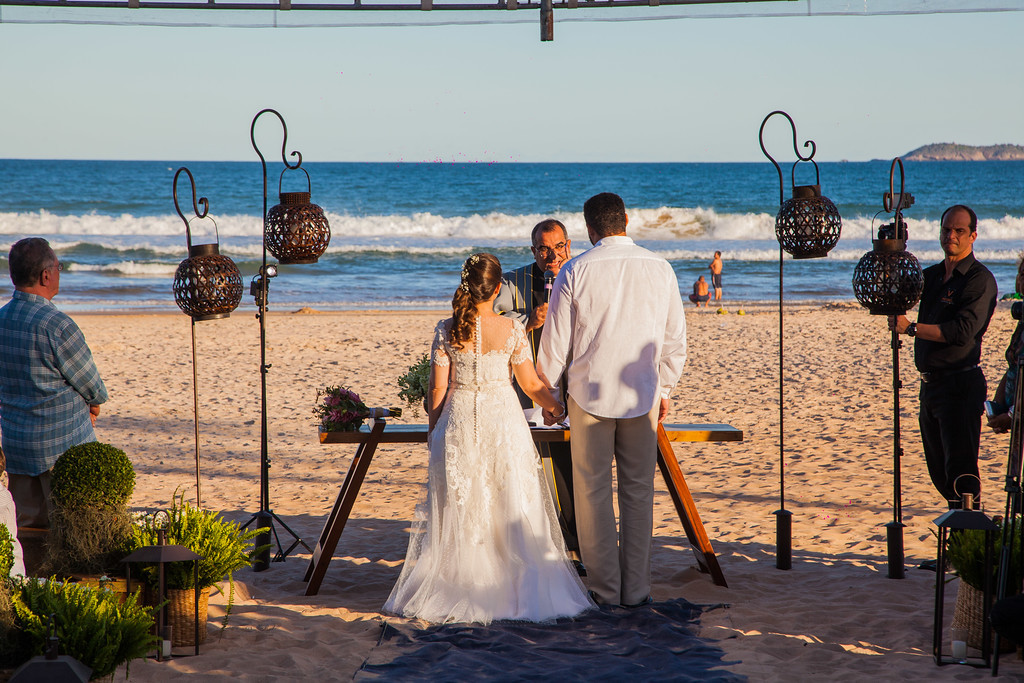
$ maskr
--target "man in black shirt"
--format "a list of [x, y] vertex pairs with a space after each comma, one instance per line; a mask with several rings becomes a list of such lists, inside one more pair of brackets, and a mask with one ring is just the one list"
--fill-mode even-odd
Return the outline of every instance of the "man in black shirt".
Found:
[[889, 316], [889, 329], [915, 337], [915, 363], [922, 376], [919, 421], [926, 461], [933, 484], [951, 508], [958, 507], [962, 494], [971, 492], [977, 505], [980, 492], [978, 461], [982, 411], [988, 388], [980, 366], [982, 338], [996, 305], [997, 289], [994, 277], [973, 255], [973, 244], [977, 237], [977, 216], [968, 206], [956, 205], [946, 210], [941, 217], [940, 241], [945, 257], [943, 262], [924, 269], [924, 286], [916, 323], [911, 323], [906, 316]]

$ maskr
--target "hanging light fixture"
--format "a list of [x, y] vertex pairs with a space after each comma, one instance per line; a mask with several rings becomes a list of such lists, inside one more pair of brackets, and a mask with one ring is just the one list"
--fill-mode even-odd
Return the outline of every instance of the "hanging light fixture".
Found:
[[304, 169], [296, 167], [306, 173], [308, 192], [281, 192], [279, 179], [279, 193], [280, 203], [272, 207], [267, 213], [265, 231], [266, 247], [281, 264], [305, 264], [316, 263], [329, 244], [331, 235], [328, 221], [321, 207], [311, 202], [311, 186], [308, 172]]
[[185, 218], [180, 208], [177, 195], [177, 183], [181, 172], [187, 174], [191, 184], [193, 205], [196, 218], [201, 219], [207, 217], [209, 205], [207, 198], [201, 197], [197, 203], [194, 177], [186, 167], [177, 170], [174, 177], [172, 191], [176, 211], [185, 223], [188, 257], [179, 264], [174, 276], [173, 289], [176, 303], [181, 310], [195, 321], [203, 321], [228, 317], [240, 302], [242, 294], [242, 279], [238, 268], [231, 259], [219, 253], [219, 235], [214, 224], [217, 241], [211, 244], [193, 244], [189, 220]]
[[[768, 114], [762, 122], [759, 133], [759, 141], [762, 152], [776, 168], [779, 180], [779, 208], [775, 225], [777, 239], [780, 245], [779, 260], [779, 459], [780, 509], [774, 512], [776, 519], [776, 567], [785, 571], [792, 568], [792, 512], [785, 508], [784, 415], [784, 377], [783, 250], [797, 259], [825, 257], [838, 241], [841, 230], [841, 217], [834, 203], [822, 195], [820, 189], [820, 176], [817, 165], [813, 160], [817, 147], [810, 139], [803, 144], [811, 150], [807, 156], [801, 155], [798, 147], [795, 123], [786, 112], [777, 110]], [[789, 122], [792, 130], [793, 147], [797, 158], [791, 171], [792, 199], [785, 200], [781, 167], [764, 146], [764, 129], [769, 119], [776, 114], [784, 116]], [[810, 161], [816, 170], [815, 184], [810, 186], [795, 186], [795, 168], [800, 161]]]
[[178, 177], [184, 172], [188, 176], [191, 187], [193, 208], [196, 218], [201, 219], [208, 215], [209, 203], [205, 196], [196, 200], [196, 190], [194, 178], [188, 168], [180, 167], [173, 178], [172, 193], [176, 211], [185, 224], [187, 245], [189, 257], [180, 263], [176, 271], [172, 287], [177, 305], [191, 320], [191, 330], [194, 400], [196, 496], [197, 507], [201, 507], [201, 496], [198, 377], [195, 322], [227, 318], [240, 302], [242, 293], [242, 282], [239, 270], [231, 258], [219, 254], [219, 235], [213, 220], [217, 242], [210, 244], [192, 244], [190, 224], [180, 209], [177, 192]]
[[[906, 250], [908, 231], [902, 215], [902, 210], [913, 205], [914, 196], [905, 192], [904, 168], [902, 160], [898, 157], [893, 160], [890, 171], [890, 191], [883, 195], [883, 207], [885, 211], [894, 213], [893, 222], [879, 228], [877, 239], [872, 240], [873, 249], [862, 256], [855, 269], [853, 277], [853, 287], [856, 298], [873, 315], [902, 315], [917, 304], [923, 290], [923, 271], [917, 258]], [[900, 172], [900, 192], [897, 196], [893, 191], [894, 172], [898, 165]]]
[[[906, 250], [908, 231], [901, 212], [914, 204], [913, 195], [905, 192], [905, 176], [902, 160], [897, 156], [890, 165], [890, 191], [883, 194], [883, 210], [894, 214], [892, 223], [884, 225], [878, 230], [878, 238], [872, 241], [873, 249], [863, 255], [854, 270], [853, 287], [857, 300], [873, 315], [902, 315], [918, 303], [923, 290], [923, 271], [916, 257]], [[888, 578], [905, 579], [901, 489], [901, 460], [903, 453], [900, 438], [900, 391], [902, 387], [899, 365], [899, 353], [902, 343], [897, 332], [891, 330], [894, 437], [893, 435], [893, 521], [886, 524], [888, 568]], [[893, 178], [897, 164], [900, 170], [900, 194], [894, 194]]]

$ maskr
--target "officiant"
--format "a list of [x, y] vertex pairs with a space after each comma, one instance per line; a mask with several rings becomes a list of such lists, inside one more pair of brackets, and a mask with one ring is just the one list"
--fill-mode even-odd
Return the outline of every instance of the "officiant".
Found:
[[[563, 264], [570, 258], [571, 244], [565, 227], [559, 220], [547, 219], [535, 225], [531, 235], [531, 250], [536, 261], [517, 269], [504, 273], [502, 286], [494, 305], [495, 312], [518, 320], [524, 325], [534, 362], [538, 351], [546, 317], [551, 284]], [[587, 575], [580, 559], [575, 519], [570, 444], [566, 443], [538, 443], [545, 472], [555, 492], [554, 503], [567, 551], [581, 577]], [[515, 384], [516, 391], [524, 409], [534, 408], [534, 402]]]

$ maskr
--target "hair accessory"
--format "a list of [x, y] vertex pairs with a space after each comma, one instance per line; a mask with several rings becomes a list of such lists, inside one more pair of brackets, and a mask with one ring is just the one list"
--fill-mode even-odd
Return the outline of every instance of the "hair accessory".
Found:
[[469, 288], [468, 284], [464, 280], [459, 286], [458, 290], [459, 289], [467, 293], [469, 293]]

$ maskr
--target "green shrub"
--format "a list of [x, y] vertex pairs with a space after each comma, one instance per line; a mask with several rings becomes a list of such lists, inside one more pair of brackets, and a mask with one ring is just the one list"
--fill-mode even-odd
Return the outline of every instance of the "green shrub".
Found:
[[409, 368], [407, 372], [398, 379], [398, 383], [401, 388], [398, 396], [405, 400], [409, 406], [421, 404], [427, 395], [430, 366], [428, 354], [424, 353], [418, 361]]
[[[223, 626], [227, 626], [234, 597], [233, 573], [250, 565], [255, 554], [266, 547], [253, 548], [253, 541], [259, 534], [259, 529], [244, 530], [235, 522], [224, 519], [219, 513], [194, 507], [184, 499], [184, 493], [177, 492], [170, 509], [147, 515], [135, 528], [135, 542], [138, 547], [158, 544], [160, 529], [166, 530], [165, 543], [183, 546], [203, 557], [199, 562], [199, 589], [211, 587], [226, 578], [230, 584]], [[193, 562], [177, 562], [165, 565], [165, 580], [167, 589], [193, 589], [196, 585]], [[149, 583], [155, 587], [157, 580], [157, 567], [151, 566], [143, 569]]]
[[5, 524], [0, 523], [0, 581], [5, 581], [9, 576], [14, 563], [13, 544], [13, 537]]
[[[139, 525], [135, 525], [135, 542], [138, 547], [158, 544], [158, 531], [166, 529], [166, 543], [181, 545], [204, 557], [199, 564], [199, 588], [206, 588], [230, 577], [233, 572], [250, 565], [254, 550], [252, 542], [258, 534], [258, 529], [244, 530], [235, 522], [222, 518], [220, 513], [195, 507], [184, 499], [184, 494], [179, 492], [175, 495], [170, 509], [146, 516]], [[192, 563], [184, 562], [165, 565], [166, 587], [177, 589], [192, 589], [195, 584]]]
[[97, 442], [91, 442], [71, 447], [58, 458], [52, 470], [52, 490], [56, 503], [66, 509], [78, 509], [86, 507], [107, 508], [121, 508], [127, 506], [135, 485], [135, 474], [128, 456], [121, 450], [111, 445]]
[[[950, 534], [947, 549], [950, 564], [956, 571], [961, 580], [979, 590], [985, 590], [985, 574], [984, 567], [985, 547], [984, 540], [985, 534], [984, 530], [969, 529]], [[1018, 515], [1011, 534], [1011, 553], [1009, 585], [1014, 592], [1021, 586], [1022, 577], [1020, 531], [1022, 520]], [[992, 558], [992, 577], [994, 582], [998, 569], [1003, 536], [1001, 519], [996, 518], [997, 531], [991, 532], [993, 541]]]
[[13, 596], [17, 627], [21, 630], [24, 660], [43, 654], [50, 627], [50, 616], [53, 615], [55, 632], [60, 642], [60, 653], [74, 657], [92, 669], [92, 680], [111, 676], [120, 665], [145, 656], [156, 647], [158, 640], [153, 634], [155, 608], [143, 607], [137, 603], [136, 594], [129, 595], [122, 603], [119, 595], [105, 589], [100, 590], [50, 579], [21, 581]]

